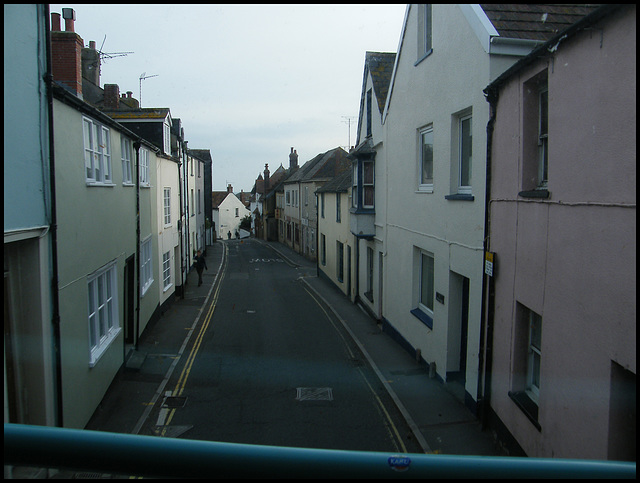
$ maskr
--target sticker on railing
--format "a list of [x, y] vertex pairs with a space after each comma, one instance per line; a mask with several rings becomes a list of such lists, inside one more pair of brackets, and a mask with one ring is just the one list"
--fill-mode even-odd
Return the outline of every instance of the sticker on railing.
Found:
[[395, 455], [388, 458], [388, 463], [391, 468], [395, 471], [401, 472], [408, 470], [412, 460], [408, 456]]

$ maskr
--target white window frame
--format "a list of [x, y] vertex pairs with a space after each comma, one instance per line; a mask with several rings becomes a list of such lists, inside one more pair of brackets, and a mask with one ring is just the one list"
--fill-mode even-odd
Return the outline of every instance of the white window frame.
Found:
[[170, 251], [163, 254], [163, 291], [167, 291], [171, 287], [172, 283], [171, 278], [171, 255]]
[[140, 285], [141, 296], [144, 296], [153, 283], [153, 276], [152, 237], [150, 235], [140, 242]]
[[528, 314], [528, 321], [529, 325], [528, 334], [528, 346], [526, 384], [526, 393], [537, 405], [539, 396], [540, 384], [541, 350], [542, 328], [542, 317], [529, 309]]
[[133, 141], [125, 136], [121, 136], [121, 155], [123, 175], [123, 184], [134, 186], [133, 179], [132, 161], [133, 155]]
[[90, 118], [82, 116], [82, 123], [84, 147], [85, 171], [85, 177], [88, 185], [112, 185], [111, 146], [110, 129]]
[[[420, 251], [420, 270], [418, 280], [419, 280], [418, 295], [418, 308], [425, 313], [433, 318], [435, 288], [435, 259], [433, 254], [424, 251]], [[426, 287], [427, 292], [431, 291], [425, 295], [431, 300], [425, 300], [424, 292], [425, 259], [431, 259], [431, 273], [430, 288]], [[430, 306], [425, 304], [426, 301]]]
[[433, 41], [432, 28], [433, 24], [432, 17], [432, 4], [420, 4], [418, 7], [418, 55], [416, 65], [431, 54], [433, 50]]
[[164, 187], [163, 192], [163, 207], [164, 223], [164, 227], [171, 226], [171, 187]]
[[139, 152], [139, 182], [141, 186], [146, 187], [150, 187], [149, 172], [149, 163], [150, 153], [148, 149], [140, 147]]
[[[548, 185], [548, 128], [549, 124], [548, 117], [548, 84], [545, 82], [541, 87], [538, 93], [538, 188], [546, 189]], [[546, 126], [543, 126], [543, 117], [545, 117]], [[543, 108], [545, 109], [544, 116], [543, 115]], [[543, 101], [543, 97], [545, 97], [546, 101]]]
[[[472, 118], [472, 114], [467, 114], [469, 115], [460, 116], [458, 122], [458, 194], [472, 194], [472, 169], [473, 165], [472, 158], [472, 150], [473, 140], [472, 131], [473, 127]], [[463, 129], [463, 124], [465, 121], [469, 121], [470, 143], [469, 149], [471, 150], [471, 155], [468, 161], [468, 165], [466, 169], [468, 172], [468, 180], [463, 180], [463, 166], [465, 163], [463, 149], [464, 142]]]
[[[433, 125], [429, 125], [419, 130], [418, 143], [418, 157], [419, 161], [418, 166], [418, 191], [433, 192], [434, 180], [434, 133]], [[423, 177], [424, 172], [425, 154], [424, 149], [425, 141], [425, 136], [429, 136], [430, 138], [432, 148], [431, 151], [431, 178]]]
[[112, 261], [87, 277], [87, 298], [89, 358], [89, 366], [94, 367], [98, 361], [121, 331], [119, 324], [117, 269], [116, 261]]
[[[362, 162], [362, 207], [365, 209], [371, 209], [375, 208], [375, 165], [373, 160], [366, 160]], [[372, 193], [372, 202], [367, 204], [367, 198], [366, 193], [367, 189], [370, 189]], [[367, 181], [367, 171], [366, 167], [370, 165], [370, 171], [371, 179]]]
[[170, 133], [170, 127], [168, 123], [164, 121], [163, 126], [163, 141], [164, 153], [168, 155], [171, 155], [171, 147], [170, 142], [171, 138]]

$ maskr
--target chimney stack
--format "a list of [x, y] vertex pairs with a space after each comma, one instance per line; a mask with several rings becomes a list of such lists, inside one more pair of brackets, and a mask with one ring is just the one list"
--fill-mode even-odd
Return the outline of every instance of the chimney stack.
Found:
[[268, 164], [265, 164], [264, 177], [264, 185], [263, 183], [264, 191], [264, 192], [265, 197], [268, 192], [269, 188], [269, 179], [270, 173], [268, 169]]
[[295, 151], [293, 147], [291, 147], [291, 152], [289, 156], [290, 162], [290, 170], [292, 171], [298, 168], [298, 158], [297, 151], [296, 149]]
[[53, 79], [64, 86], [80, 98], [82, 98], [82, 57], [83, 41], [81, 37], [74, 32], [75, 12], [71, 9], [64, 8], [63, 11], [66, 31], [60, 31], [60, 15], [55, 13], [51, 14], [52, 22], [51, 43], [52, 69]]
[[227, 191], [227, 193], [233, 193], [233, 189], [231, 184], [228, 184]]
[[119, 109], [120, 94], [119, 93], [119, 86], [116, 84], [104, 84], [104, 108], [108, 110], [115, 110]]

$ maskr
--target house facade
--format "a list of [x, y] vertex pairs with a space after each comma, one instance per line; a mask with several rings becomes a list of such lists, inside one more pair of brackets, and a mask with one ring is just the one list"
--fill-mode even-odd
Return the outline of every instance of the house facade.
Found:
[[602, 7], [546, 43], [491, 84], [486, 90], [493, 112], [493, 132], [491, 141], [488, 250], [493, 256], [495, 270], [488, 283], [487, 320], [492, 332], [492, 369], [487, 373], [492, 417], [510, 433], [528, 456], [541, 457], [635, 460], [636, 454], [636, 101], [635, 69], [636, 5]]
[[318, 268], [320, 273], [327, 278], [343, 292], [352, 302], [355, 298], [355, 268], [354, 249], [356, 245], [356, 237], [351, 233], [349, 221], [349, 207], [350, 193], [352, 186], [352, 171], [348, 170], [322, 186], [316, 192], [318, 208]]
[[375, 318], [379, 320], [383, 318], [383, 279], [386, 208], [386, 159], [384, 153], [384, 137], [382, 119], [396, 53], [366, 52], [365, 59], [356, 146], [349, 154], [352, 163], [352, 185], [350, 189], [350, 231], [356, 238], [354, 255], [356, 263], [355, 280], [356, 300]]
[[384, 228], [384, 281], [383, 302], [384, 327], [425, 361], [438, 379], [463, 389], [465, 405], [477, 412], [481, 345], [481, 320], [484, 242], [486, 132], [489, 110], [483, 91], [487, 84], [532, 49], [557, 33], [557, 27], [570, 18], [571, 9], [563, 6], [561, 12], [555, 12], [547, 6], [529, 6], [513, 10], [511, 6], [447, 5], [408, 5], [383, 116], [386, 169], [386, 208]]
[[[123, 362], [124, 343], [135, 344], [159, 304], [158, 283], [158, 244], [156, 212], [155, 208], [157, 196], [152, 180], [156, 179], [156, 148], [149, 143], [138, 143], [134, 134], [63, 88], [54, 88], [54, 138], [66, 141], [55, 143], [58, 228], [59, 290], [60, 319], [65, 321], [60, 330], [64, 423], [66, 427], [82, 428], [88, 421]], [[140, 162], [139, 179], [135, 178], [136, 157]], [[78, 166], [76, 159], [85, 159], [85, 166]], [[140, 209], [139, 228], [136, 221], [136, 209]], [[79, 391], [86, 395], [82, 398], [75, 397]]]
[[156, 156], [157, 196], [156, 205], [163, 208], [157, 214], [158, 254], [157, 262], [160, 277], [157, 287], [159, 295], [159, 302], [161, 306], [170, 303], [176, 290], [177, 279], [180, 275], [180, 233], [178, 229], [178, 222], [180, 218], [180, 194], [179, 165], [176, 158], [159, 154]]
[[[61, 421], [58, 402], [59, 382], [55, 375], [60, 362], [54, 355], [54, 349], [59, 346], [59, 339], [56, 335], [57, 314], [55, 300], [58, 294], [51, 288], [56, 272], [52, 232], [55, 228], [54, 194], [50, 173], [52, 165], [51, 111], [48, 107], [49, 85], [44, 81], [50, 71], [47, 42], [48, 9], [45, 4], [4, 5], [5, 66], [4, 77], [4, 299], [4, 422], [53, 426]], [[5, 466], [5, 478], [9, 474]]]
[[308, 161], [284, 180], [285, 212], [285, 243], [296, 251], [311, 260], [316, 260], [317, 234], [317, 207], [315, 197], [315, 191], [322, 185], [350, 168], [350, 162], [347, 158], [347, 153], [339, 147], [320, 154]]
[[250, 214], [249, 210], [233, 192], [232, 186], [228, 185], [226, 192], [212, 192], [213, 217], [217, 232], [217, 237], [222, 239], [235, 238], [238, 231], [239, 233], [241, 220]]

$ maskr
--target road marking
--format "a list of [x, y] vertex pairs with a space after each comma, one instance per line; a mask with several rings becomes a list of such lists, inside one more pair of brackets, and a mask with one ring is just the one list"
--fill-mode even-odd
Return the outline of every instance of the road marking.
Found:
[[[190, 352], [184, 367], [173, 391], [171, 395], [175, 397], [181, 396], [183, 392], [197, 354], [199, 350], [205, 334], [209, 326], [216, 307], [226, 267], [225, 265], [222, 273], [222, 277], [217, 287], [209, 309], [199, 333]], [[169, 426], [177, 408], [171, 408], [162, 424], [158, 424], [158, 426]], [[159, 436], [165, 436], [166, 432], [166, 428], [164, 428]]]
[[[184, 341], [176, 357], [173, 361], [165, 376], [145, 410], [133, 429], [131, 434], [138, 434], [151, 412], [157, 401], [160, 397], [162, 393], [181, 357], [200, 319], [204, 307], [203, 303], [203, 307], [199, 310], [197, 315], [191, 328], [186, 328], [189, 332]], [[208, 295], [205, 300], [205, 305], [211, 294], [213, 289], [218, 281], [218, 277], [223, 276], [222, 267], [227, 263], [227, 248], [225, 244], [222, 244], [223, 252], [219, 268]]]
[[[384, 405], [369, 383], [361, 369], [357, 368], [374, 397], [377, 403], [383, 412], [395, 436], [397, 441], [401, 447], [402, 451], [406, 453], [407, 451], [406, 447], [396, 427]], [[355, 356], [345, 338], [340, 331], [317, 298], [312, 294], [304, 283], [303, 287], [309, 294], [325, 314], [327, 318], [343, 340], [351, 359], [355, 359]]]

